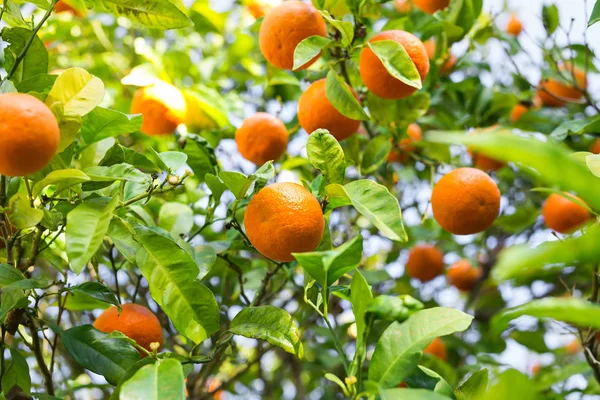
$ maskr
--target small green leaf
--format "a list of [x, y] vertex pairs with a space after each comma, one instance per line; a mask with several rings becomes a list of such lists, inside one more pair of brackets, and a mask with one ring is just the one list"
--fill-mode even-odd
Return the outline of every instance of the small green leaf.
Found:
[[542, 18], [543, 24], [545, 28], [549, 35], [555, 32], [559, 24], [559, 15], [557, 6], [554, 4], [550, 5], [544, 5], [542, 9]]
[[54, 194], [58, 194], [70, 187], [86, 182], [90, 181], [90, 178], [82, 171], [75, 169], [66, 169], [64, 170], [58, 170], [50, 172], [45, 178], [35, 184], [32, 190], [33, 197], [38, 197], [44, 188], [51, 185], [55, 185]]
[[326, 96], [331, 103], [342, 115], [355, 120], [367, 120], [370, 118], [361, 105], [350, 88], [332, 68], [328, 74], [326, 80]]
[[96, 107], [88, 114], [83, 117], [81, 132], [82, 138], [87, 144], [91, 144], [107, 138], [136, 132], [140, 130], [143, 119], [141, 115], [128, 115], [115, 110], [100, 107]]
[[363, 362], [366, 356], [366, 344], [364, 336], [366, 325], [365, 317], [367, 306], [373, 298], [373, 295], [367, 282], [363, 275], [357, 270], [353, 276], [350, 288], [350, 298], [357, 328], [357, 343], [356, 345], [358, 357], [360, 361], [359, 366]]
[[25, 229], [36, 226], [44, 218], [44, 212], [41, 210], [33, 208], [27, 195], [23, 193], [18, 193], [10, 198], [8, 206], [10, 210], [9, 219], [13, 226], [19, 229]]
[[364, 176], [370, 174], [376, 171], [386, 160], [392, 148], [392, 144], [388, 138], [384, 136], [378, 136], [369, 141], [362, 155], [361, 166], [361, 172]]
[[242, 173], [235, 171], [223, 171], [219, 173], [219, 177], [223, 182], [227, 188], [233, 193], [235, 197], [239, 200], [245, 197], [253, 182], [254, 181]]
[[306, 146], [308, 158], [312, 165], [317, 169], [322, 172], [328, 183], [343, 183], [345, 176], [345, 159], [343, 149], [337, 140], [327, 130], [319, 129], [310, 134]]
[[461, 385], [455, 390], [456, 400], [474, 400], [478, 397], [482, 395], [486, 392], [488, 383], [488, 370], [484, 368], [474, 373]]
[[161, 208], [159, 214], [159, 226], [167, 231], [169, 231], [173, 237], [177, 238], [188, 233], [194, 225], [194, 214], [192, 209], [187, 205], [180, 203], [165, 203]]
[[182, 364], [175, 359], [164, 358], [153, 364], [143, 366], [130, 378], [123, 382], [120, 391], [120, 399], [135, 400], [163, 400], [167, 399], [178, 400], [182, 400], [186, 398], [185, 391], [184, 374]]
[[326, 46], [332, 42], [331, 40], [326, 37], [315, 35], [316, 36], [311, 36], [303, 40], [299, 43], [295, 49], [294, 54], [294, 61], [292, 70], [296, 70], [300, 68], [308, 62], [320, 54], [320, 53]]
[[346, 48], [352, 44], [354, 37], [354, 27], [352, 23], [345, 21], [337, 20], [332, 17], [328, 11], [319, 11], [325, 20], [328, 22], [340, 32], [341, 36], [341, 45]]
[[101, 0], [102, 5], [110, 12], [115, 15], [125, 17], [136, 23], [149, 28], [168, 29], [178, 29], [192, 26], [191, 20], [176, 6], [168, 0]]
[[113, 182], [119, 180], [134, 182], [142, 184], [149, 184], [151, 180], [150, 176], [143, 173], [131, 165], [127, 164], [116, 164], [109, 167], [101, 166], [97, 166], [86, 168], [84, 171], [91, 181], [98, 182]]
[[423, 308], [423, 304], [410, 296], [406, 295], [397, 296], [383, 295], [379, 295], [368, 303], [366, 314], [373, 314], [377, 319], [402, 322], [409, 318], [409, 316]]
[[20, 393], [29, 394], [31, 390], [31, 381], [28, 364], [24, 356], [15, 348], [10, 348], [11, 360], [2, 378], [2, 388], [4, 393], [15, 395]]
[[98, 282], [85, 282], [85, 283], [78, 285], [70, 287], [69, 290], [72, 293], [82, 293], [91, 297], [95, 299], [109, 304], [118, 306], [119, 304], [117, 299], [112, 291], [108, 288], [102, 284]]
[[596, 2], [593, 9], [588, 22], [588, 27], [589, 27], [599, 21], [600, 21], [600, 0], [596, 0]]
[[381, 389], [379, 393], [382, 400], [450, 400], [451, 398], [434, 392], [423, 389], [405, 389], [393, 388], [391, 389]]
[[551, 132], [550, 137], [557, 141], [561, 141], [565, 139], [568, 135], [590, 133], [600, 131], [600, 115], [594, 115], [596, 116], [580, 119], [568, 120], [562, 123]]
[[[48, 73], [48, 53], [41, 39], [36, 34], [24, 58], [15, 71], [11, 79], [15, 84], [38, 75]], [[13, 67], [17, 58], [25, 47], [32, 34], [31, 30], [19, 27], [13, 28], [4, 28], [1, 33], [2, 39], [9, 44], [4, 50], [5, 58], [4, 69], [9, 72]], [[8, 3], [4, 2], [5, 6]]]
[[395, 100], [387, 100], [378, 97], [369, 92], [367, 100], [372, 118], [379, 124], [396, 129], [406, 127], [411, 123], [415, 122], [419, 118], [426, 114], [430, 105], [430, 94], [424, 91], [419, 91], [403, 99]]
[[418, 71], [414, 63], [402, 45], [396, 41], [390, 40], [382, 40], [375, 42], [367, 42], [368, 47], [372, 50], [382, 63], [388, 72], [395, 78], [407, 85], [417, 89], [422, 89], [422, 82]]
[[250, 338], [265, 340], [289, 353], [294, 354], [301, 358], [303, 357], [303, 346], [299, 339], [299, 333], [297, 325], [288, 312], [279, 308], [267, 305], [258, 307], [248, 307], [239, 312], [231, 322], [229, 331], [235, 334]]
[[199, 136], [191, 134], [187, 136], [187, 140], [183, 151], [188, 157], [187, 163], [194, 173], [196, 178], [202, 183], [204, 182], [204, 176], [208, 173], [215, 174], [218, 163], [213, 149], [205, 139]]

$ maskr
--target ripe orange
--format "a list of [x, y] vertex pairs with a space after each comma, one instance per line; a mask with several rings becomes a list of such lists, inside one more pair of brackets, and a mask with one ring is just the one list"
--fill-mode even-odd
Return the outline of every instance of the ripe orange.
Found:
[[[386, 99], [398, 99], [407, 97], [416, 91], [416, 88], [407, 85], [390, 75], [380, 60], [370, 48], [365, 46], [360, 54], [359, 67], [359, 72], [364, 83], [371, 92], [377, 96]], [[426, 49], [422, 42], [415, 36], [408, 32], [400, 30], [388, 30], [375, 35], [369, 42], [373, 43], [378, 41], [391, 40], [398, 42], [402, 45], [414, 63], [423, 82], [429, 71], [429, 60]]]
[[82, 17], [83, 16], [81, 12], [72, 7], [68, 4], [62, 1], [60, 1], [56, 4], [54, 9], [56, 13], [66, 12], [78, 17]]
[[[137, 304], [121, 304], [122, 310], [120, 314], [117, 307], [113, 306], [103, 312], [96, 320], [93, 325], [97, 329], [106, 333], [110, 333], [117, 330], [132, 339], [140, 346], [151, 352], [151, 343], [157, 342], [160, 344], [159, 351], [163, 344], [163, 332], [158, 318], [147, 308]], [[141, 358], [145, 357], [145, 353], [140, 351]]]
[[441, 10], [449, 6], [450, 0], [413, 0], [414, 5], [425, 13], [432, 14], [439, 10]]
[[594, 153], [595, 154], [600, 154], [600, 137], [599, 139], [595, 139], [593, 143], [591, 144], [590, 148], [590, 152]]
[[[555, 231], [566, 234], [578, 229], [583, 224], [591, 217], [589, 211], [583, 206], [558, 194], [552, 193], [546, 200], [542, 208], [542, 215], [546, 226]], [[581, 202], [583, 202], [579, 197], [569, 194], [567, 195]]]
[[474, 268], [466, 258], [451, 265], [446, 274], [449, 283], [461, 291], [471, 291], [482, 274], [481, 268], [477, 267]]
[[416, 146], [413, 144], [422, 140], [422, 131], [418, 124], [413, 123], [408, 126], [407, 131], [407, 137], [400, 139], [399, 150], [395, 149], [391, 150], [387, 158], [387, 161], [392, 162], [405, 162], [408, 158], [408, 153], [412, 153], [416, 151]]
[[510, 119], [510, 122], [515, 123], [519, 120], [524, 113], [528, 111], [528, 107], [521, 103], [519, 103], [515, 105], [511, 111], [509, 119]]
[[[440, 73], [446, 74], [452, 70], [457, 61], [457, 57], [451, 54], [449, 55], [447, 54], [441, 57], [444, 59], [444, 63], [440, 69]], [[435, 55], [436, 47], [435, 43], [433, 39], [429, 39], [424, 43], [429, 59], [432, 60]]]
[[55, 116], [45, 104], [33, 96], [21, 93], [6, 93], [0, 95], [0, 174], [7, 176], [23, 176], [32, 174], [42, 169], [48, 165], [58, 149], [60, 138], [59, 126]]
[[582, 348], [580, 343], [578, 339], [575, 339], [564, 347], [565, 351], [570, 355], [574, 355], [580, 352]]
[[411, 3], [407, 0], [395, 0], [395, 5], [398, 12], [403, 13], [409, 13], [412, 7]]
[[531, 374], [533, 375], [537, 375], [539, 372], [541, 368], [541, 367], [540, 363], [537, 362], [533, 364], [531, 368]]
[[[560, 107], [570, 102], [579, 100], [583, 95], [581, 91], [587, 89], [587, 78], [584, 72], [574, 66], [568, 64], [560, 67], [561, 71], [566, 75], [568, 82], [552, 78], [543, 80], [538, 88], [537, 93], [544, 105], [551, 107]], [[578, 86], [573, 85], [573, 77]]]
[[160, 82], [153, 85], [141, 88], [137, 90], [134, 96], [131, 107], [131, 114], [143, 114], [143, 120], [141, 132], [150, 135], [167, 135], [172, 134], [175, 130], [185, 119], [187, 110], [187, 106], [185, 98], [182, 92], [174, 86], [164, 82]]
[[262, 189], [251, 199], [246, 210], [244, 221], [247, 236], [253, 246], [263, 255], [273, 260], [283, 262], [293, 261], [294, 258], [291, 253], [313, 251], [318, 245], [322, 237], [324, 229], [324, 221], [322, 209], [316, 198], [304, 187], [295, 183], [274, 183]]
[[[472, 159], [473, 163], [475, 167], [484, 171], [496, 171], [500, 169], [506, 165], [504, 163], [493, 159], [485, 155], [476, 152], [469, 148], [467, 150]], [[476, 134], [493, 132], [497, 128], [497, 124], [487, 128], [474, 130], [470, 135]]]
[[288, 132], [283, 122], [268, 113], [259, 112], [251, 117], [247, 118], [237, 130], [235, 135], [235, 139], [239, 151], [244, 158], [260, 166], [268, 161], [279, 159], [285, 153], [288, 142]]
[[[210, 384], [208, 386], [208, 391], [209, 393], [216, 389], [220, 387], [222, 383], [220, 379], [215, 377], [210, 380]], [[212, 395], [212, 399], [215, 400], [222, 400], [224, 397], [224, 393], [221, 389]]]
[[516, 16], [515, 14], [511, 14], [511, 16], [508, 22], [506, 30], [507, 33], [513, 36], [519, 36], [523, 29], [523, 26], [521, 22]]
[[409, 276], [418, 279], [423, 282], [427, 282], [442, 274], [443, 272], [444, 265], [442, 252], [436, 247], [432, 245], [417, 245], [411, 249], [406, 265], [406, 271]]
[[[293, 66], [294, 54], [296, 47], [302, 40], [315, 35], [326, 37], [327, 31], [325, 22], [317, 10], [310, 4], [293, 0], [284, 2], [268, 11], [262, 22], [259, 33], [259, 44], [262, 54], [270, 63], [279, 68], [291, 70]], [[313, 64], [320, 56], [320, 54], [299, 68], [304, 69]]]
[[440, 359], [440, 360], [447, 361], [447, 351], [445, 343], [439, 338], [435, 338], [424, 350], [424, 353], [430, 354]]
[[445, 175], [434, 187], [431, 198], [431, 202], [434, 218], [446, 231], [458, 235], [466, 235], [480, 232], [492, 225], [499, 212], [501, 194], [495, 182], [483, 171], [473, 168], [458, 168]]
[[[358, 131], [360, 125], [360, 121], [351, 119], [343, 115], [331, 104], [326, 95], [326, 83], [325, 79], [314, 81], [301, 96], [298, 103], [298, 117], [300, 124], [305, 131], [310, 134], [318, 128], [327, 129], [338, 141], [342, 141]], [[356, 93], [353, 93], [357, 99]]]

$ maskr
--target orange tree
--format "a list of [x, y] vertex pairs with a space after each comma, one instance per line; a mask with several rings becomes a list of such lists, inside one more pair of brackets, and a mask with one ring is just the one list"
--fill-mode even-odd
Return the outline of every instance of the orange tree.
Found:
[[[560, 21], [558, 8], [550, 3], [538, 11], [545, 33], [528, 31], [527, 22], [509, 10], [492, 16], [478, 0], [245, 0], [236, 2], [160, 0], [1, 0], [0, 77], [0, 381], [2, 398], [222, 399], [244, 397], [272, 399], [559, 399], [600, 395], [599, 337], [600, 189], [600, 121], [598, 95], [591, 90], [598, 59], [586, 43], [600, 17], [600, 3], [573, 23], [590, 26], [578, 41]], [[485, 56], [491, 51], [503, 53], [500, 77]], [[520, 43], [533, 42], [543, 56], [537, 60]]]

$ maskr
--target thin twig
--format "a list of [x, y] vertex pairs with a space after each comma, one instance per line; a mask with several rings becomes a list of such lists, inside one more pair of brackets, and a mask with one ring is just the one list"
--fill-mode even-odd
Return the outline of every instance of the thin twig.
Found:
[[226, 255], [217, 254], [217, 256], [225, 261], [229, 267], [231, 269], [237, 274], [240, 287], [240, 295], [247, 305], [251, 304], [251, 302], [245, 293], [244, 288], [244, 284], [243, 273], [240, 267], [235, 263]]

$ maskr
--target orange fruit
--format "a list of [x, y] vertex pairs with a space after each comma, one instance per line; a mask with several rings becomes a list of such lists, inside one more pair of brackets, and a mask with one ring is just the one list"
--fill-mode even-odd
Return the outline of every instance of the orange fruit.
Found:
[[[291, 70], [293, 66], [294, 54], [296, 47], [301, 41], [311, 36], [327, 36], [327, 31], [325, 22], [313, 5], [299, 1], [293, 0], [284, 2], [268, 11], [263, 20], [259, 33], [259, 46], [264, 57], [273, 65], [279, 68]], [[320, 54], [299, 68], [304, 69], [313, 64], [320, 56]]]
[[[215, 377], [210, 380], [210, 384], [208, 386], [208, 391], [209, 393], [220, 387], [222, 383], [218, 378]], [[221, 389], [212, 395], [213, 400], [222, 400], [224, 397], [224, 393]]]
[[[587, 90], [587, 78], [584, 72], [574, 66], [569, 64], [559, 67], [567, 77], [568, 82], [552, 78], [543, 80], [538, 88], [537, 93], [544, 105], [551, 107], [560, 107], [570, 102], [579, 100], [583, 95], [580, 89]], [[573, 85], [573, 77], [578, 86]]]
[[402, 13], [406, 13], [410, 12], [411, 8], [412, 8], [411, 3], [407, 0], [395, 0], [395, 5], [398, 12]]
[[501, 194], [495, 182], [483, 171], [473, 168], [458, 168], [445, 175], [433, 188], [431, 202], [434, 218], [446, 231], [458, 235], [474, 234], [483, 231], [493, 224], [499, 212]]
[[179, 124], [184, 122], [187, 111], [187, 106], [185, 98], [182, 92], [177, 88], [165, 82], [160, 82], [150, 86], [139, 88], [136, 92], [132, 101], [131, 110], [131, 114], [142, 114], [143, 120], [141, 132], [150, 135], [168, 135], [173, 133]]
[[262, 165], [266, 162], [279, 159], [285, 152], [288, 144], [288, 132], [286, 127], [282, 121], [267, 113], [259, 112], [251, 117], [247, 118], [237, 130], [235, 136], [235, 140], [239, 151], [244, 158], [258, 165]]
[[519, 120], [524, 113], [528, 111], [528, 107], [521, 103], [519, 103], [515, 105], [511, 111], [509, 119], [510, 119], [510, 122], [515, 123]]
[[445, 343], [439, 338], [435, 338], [424, 350], [424, 353], [430, 354], [440, 359], [440, 360], [447, 361], [447, 351]]
[[[382, 63], [372, 50], [366, 45], [360, 54], [359, 67], [359, 71], [363, 82], [372, 93], [377, 96], [386, 99], [398, 99], [407, 97], [416, 91], [416, 88], [407, 85], [390, 75]], [[377, 34], [368, 41], [372, 43], [385, 40], [392, 40], [401, 44], [404, 48], [414, 63], [423, 82], [429, 71], [429, 60], [426, 49], [422, 42], [415, 36], [408, 32], [400, 30], [388, 30]]]
[[427, 282], [442, 274], [443, 272], [444, 265], [442, 252], [436, 247], [432, 245], [417, 245], [410, 250], [406, 266], [406, 271], [409, 276], [418, 279], [423, 282]]
[[[449, 55], [447, 54], [441, 58], [445, 59], [444, 63], [440, 69], [440, 73], [446, 74], [452, 70], [457, 61], [457, 57], [451, 54]], [[435, 56], [436, 47], [435, 43], [433, 39], [429, 39], [424, 43], [429, 59], [432, 60]]]
[[398, 388], [408, 388], [407, 384], [405, 382], [401, 382], [398, 386]]
[[[113, 306], [104, 311], [96, 320], [93, 325], [97, 329], [106, 333], [110, 333], [117, 330], [132, 339], [140, 346], [151, 352], [150, 344], [156, 342], [160, 344], [159, 351], [163, 344], [163, 332], [158, 318], [147, 308], [137, 304], [128, 304], [121, 305], [122, 309], [120, 313], [117, 307]], [[146, 356], [145, 352], [139, 351], [142, 358]]]
[[[505, 166], [505, 163], [493, 159], [485, 155], [479, 153], [467, 147], [467, 150], [472, 159], [473, 163], [475, 167], [484, 171], [496, 171], [500, 169]], [[470, 133], [471, 135], [481, 133], [486, 133], [493, 132], [497, 127], [497, 125], [490, 126], [492, 127], [481, 129], [477, 129]]]
[[83, 17], [82, 13], [63, 1], [60, 1], [56, 4], [54, 9], [56, 13], [60, 13], [64, 12], [69, 13], [73, 15], [79, 17]]
[[582, 348], [580, 343], [579, 340], [575, 339], [564, 347], [565, 351], [570, 355], [574, 355], [580, 352]]
[[262, 189], [251, 199], [246, 210], [244, 221], [247, 236], [252, 245], [263, 255], [273, 260], [281, 262], [289, 262], [295, 260], [291, 253], [298, 252], [309, 252], [315, 250], [321, 240], [324, 229], [324, 219], [321, 206], [315, 197], [304, 187], [295, 183], [273, 183]]
[[0, 95], [0, 175], [11, 176], [23, 176], [32, 174], [42, 169], [48, 165], [58, 149], [60, 138], [60, 133], [58, 123], [52, 111], [41, 101], [33, 96], [21, 93], [6, 93]]
[[[326, 95], [326, 83], [325, 79], [314, 81], [301, 96], [298, 103], [298, 119], [300, 124], [305, 131], [310, 134], [317, 129], [327, 129], [338, 141], [342, 141], [358, 131], [360, 125], [360, 121], [351, 119], [343, 115], [331, 104]], [[359, 99], [355, 92], [348, 86], [353, 92], [355, 97]]]
[[595, 154], [600, 154], [600, 137], [599, 139], [595, 139], [593, 143], [591, 145], [589, 151]]
[[[542, 215], [546, 226], [551, 229], [557, 232], [567, 234], [576, 230], [588, 220], [591, 216], [590, 212], [583, 206], [558, 194], [553, 193], [545, 201], [542, 208]], [[568, 196], [578, 200], [580, 202], [584, 202], [578, 197], [567, 193]]]
[[472, 266], [469, 260], [463, 259], [451, 265], [446, 274], [449, 283], [461, 291], [471, 291], [482, 274], [481, 268]]
[[416, 151], [416, 146], [413, 144], [422, 140], [422, 131], [418, 124], [413, 123], [408, 126], [407, 131], [407, 137], [401, 139], [399, 145], [399, 150], [395, 149], [391, 150], [387, 158], [388, 162], [405, 162], [408, 158], [408, 153], [412, 153]]
[[424, 12], [430, 14], [432, 14], [439, 10], [441, 10], [449, 6], [450, 0], [412, 0], [413, 4], [418, 8]]
[[275, 6], [280, 4], [280, 0], [251, 0], [246, 2], [248, 10], [252, 16], [256, 19], [258, 19], [265, 16], [267, 12]]
[[531, 368], [531, 374], [533, 375], [537, 375], [539, 372], [541, 368], [541, 367], [540, 363], [537, 362], [533, 364]]
[[511, 35], [516, 37], [517, 36], [522, 32], [523, 28], [521, 21], [517, 18], [515, 14], [511, 14], [511, 16], [509, 20], [506, 28], [506, 32]]

